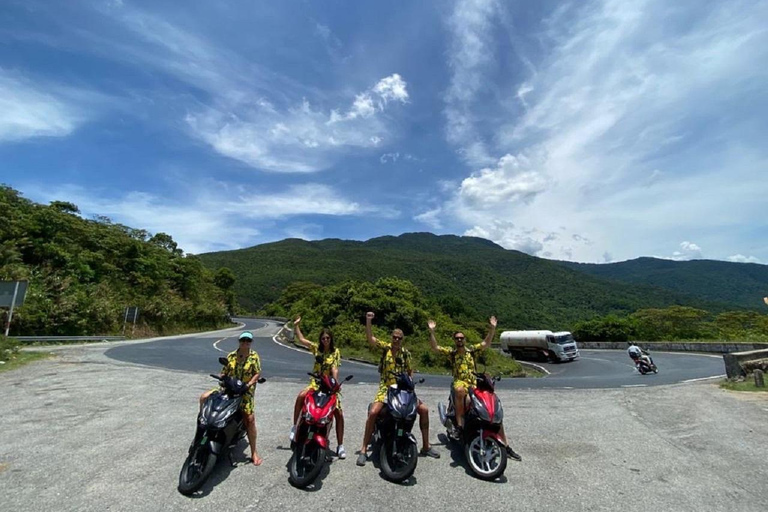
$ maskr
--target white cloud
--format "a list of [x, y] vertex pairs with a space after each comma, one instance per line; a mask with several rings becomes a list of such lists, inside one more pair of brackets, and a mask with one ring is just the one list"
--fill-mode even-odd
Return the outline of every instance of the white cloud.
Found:
[[680, 249], [673, 252], [671, 256], [661, 258], [670, 259], [677, 261], [685, 261], [693, 259], [702, 259], [702, 249], [697, 244], [686, 241], [680, 242]]
[[463, 208], [469, 208], [475, 211], [486, 209], [496, 209], [503, 205], [513, 206], [530, 203], [536, 196], [546, 190], [548, 185], [548, 179], [532, 166], [530, 159], [523, 155], [515, 156], [508, 154], [500, 159], [494, 168], [486, 168], [474, 173], [462, 182], [458, 192]]
[[[106, 191], [87, 190], [78, 186], [62, 186], [55, 189], [31, 185], [23, 188], [33, 200], [44, 202], [59, 200], [69, 201], [77, 205], [85, 218], [97, 215], [107, 216], [115, 222], [154, 233], [163, 232], [171, 235], [184, 251], [194, 253], [234, 249], [259, 243], [258, 236], [277, 219], [289, 219], [305, 215], [349, 216], [372, 215], [388, 216], [391, 212], [383, 212], [347, 199], [329, 186], [317, 184], [295, 185], [275, 194], [240, 186], [234, 187], [222, 183], [212, 182], [193, 186], [188, 183], [188, 195], [178, 201], [154, 194], [135, 191], [109, 198]], [[302, 224], [304, 233], [312, 232], [311, 224]]]
[[392, 153], [386, 153], [381, 155], [380, 157], [380, 161], [382, 164], [386, 164], [388, 162], [397, 162], [400, 156], [400, 152], [394, 152]]
[[448, 27], [452, 36], [448, 63], [452, 71], [451, 78], [444, 100], [446, 105], [444, 112], [447, 121], [446, 132], [448, 141], [461, 148], [460, 153], [466, 161], [473, 165], [480, 166], [492, 164], [493, 160], [478, 132], [476, 116], [473, 111], [478, 96], [488, 84], [484, 73], [495, 65], [495, 43], [492, 29], [495, 17], [498, 13], [498, 0], [457, 0], [453, 11], [448, 21]]
[[532, 255], [536, 255], [543, 251], [544, 245], [535, 237], [536, 233], [534, 230], [529, 231], [521, 230], [515, 227], [513, 223], [505, 221], [495, 221], [490, 226], [484, 227], [477, 226], [464, 232], [465, 236], [474, 236], [484, 238], [493, 241], [498, 244], [507, 249], [517, 250]]
[[73, 91], [67, 91], [59, 87], [48, 87], [31, 81], [16, 73], [12, 73], [0, 68], [0, 142], [21, 140], [36, 137], [62, 137], [70, 134], [88, 118], [85, 111], [67, 98]]
[[431, 228], [435, 230], [440, 230], [444, 227], [440, 219], [442, 212], [442, 208], [436, 208], [431, 210], [427, 211], [415, 216], [414, 219], [419, 222], [423, 223]]
[[740, 263], [761, 263], [760, 259], [753, 256], [745, 256], [741, 254], [737, 254], [728, 257], [728, 261]]
[[[269, 104], [265, 106], [239, 103], [229, 108], [210, 108], [201, 112], [187, 115], [186, 120], [193, 134], [212, 146], [217, 152], [262, 170], [277, 172], [315, 172], [329, 167], [345, 150], [357, 148], [370, 148], [378, 146], [389, 132], [386, 124], [376, 115], [385, 109], [393, 94], [399, 95], [395, 99], [402, 102], [406, 100], [405, 84], [397, 74], [379, 81], [371, 90], [358, 94], [345, 114], [339, 114], [337, 110], [331, 110], [328, 114], [314, 107], [306, 100], [282, 113]], [[392, 77], [397, 77], [394, 85], [390, 85]], [[389, 84], [380, 89], [382, 83]]]
[[374, 86], [373, 91], [381, 100], [385, 104], [391, 101], [398, 101], [402, 103], [406, 103], [409, 97], [406, 87], [406, 83], [399, 74], [395, 73], [393, 75], [383, 78]]
[[[579, 261], [600, 261], [606, 252], [620, 260], [643, 254], [662, 253], [684, 233], [696, 231], [707, 246], [725, 248], [743, 244], [736, 233], [762, 215], [768, 184], [761, 171], [768, 163], [768, 148], [760, 138], [768, 127], [765, 96], [758, 92], [768, 83], [768, 71], [754, 63], [768, 59], [768, 33], [761, 22], [768, 14], [768, 2], [745, 2], [673, 5], [660, 0], [596, 0], [571, 4], [547, 19], [539, 47], [543, 56], [533, 63], [534, 68], [500, 99], [498, 105], [509, 113], [482, 116], [476, 104], [493, 67], [492, 56], [499, 51], [490, 35], [497, 3], [479, 2], [457, 2], [451, 25], [455, 43], [464, 42], [466, 47], [455, 46], [448, 57], [453, 73], [446, 104], [448, 137], [464, 153], [487, 158], [489, 154], [525, 156], [533, 163], [508, 170], [509, 165], [478, 163], [449, 200], [461, 199], [458, 224], [484, 232], [503, 245], [537, 247], [524, 241], [526, 231], [537, 230], [531, 237], [556, 257], [569, 251]], [[569, 245], [557, 247], [539, 237], [556, 231], [562, 225]], [[699, 257], [690, 245], [676, 250], [675, 258]], [[498, 228], [498, 221], [515, 223], [513, 236]], [[480, 138], [479, 125], [497, 137]]]

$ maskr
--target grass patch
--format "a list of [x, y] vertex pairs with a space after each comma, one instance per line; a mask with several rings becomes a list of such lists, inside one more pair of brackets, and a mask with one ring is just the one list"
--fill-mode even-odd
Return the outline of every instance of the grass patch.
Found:
[[768, 387], [759, 388], [755, 386], [754, 378], [750, 378], [742, 382], [726, 380], [720, 383], [720, 387], [724, 389], [733, 391], [752, 392], [768, 392]]
[[52, 355], [48, 353], [38, 352], [27, 352], [19, 351], [7, 357], [0, 358], [3, 364], [0, 364], [0, 372], [13, 370], [36, 360], [45, 359]]

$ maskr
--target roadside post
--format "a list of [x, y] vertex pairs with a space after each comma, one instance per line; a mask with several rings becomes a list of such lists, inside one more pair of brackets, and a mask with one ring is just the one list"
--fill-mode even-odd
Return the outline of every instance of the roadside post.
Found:
[[2, 281], [0, 284], [0, 307], [4, 308], [9, 307], [9, 313], [4, 328], [4, 335], [7, 337], [9, 333], [10, 325], [13, 316], [14, 308], [23, 304], [28, 286], [28, 281]]
[[132, 329], [131, 334], [133, 334], [135, 329], [135, 325], [138, 317], [139, 308], [135, 306], [126, 307], [124, 318], [124, 322], [122, 332], [124, 336], [127, 322], [131, 319], [132, 325]]

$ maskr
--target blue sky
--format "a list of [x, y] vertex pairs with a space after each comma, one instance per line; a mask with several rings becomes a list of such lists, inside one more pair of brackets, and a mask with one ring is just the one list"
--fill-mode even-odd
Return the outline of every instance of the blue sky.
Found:
[[648, 0], [367, 2], [321, 0], [187, 2], [118, 0], [4, 1], [0, 7], [0, 180], [38, 202], [65, 200], [77, 204], [84, 216], [105, 215], [122, 224], [169, 234], [189, 253], [240, 248], [291, 237], [359, 239], [417, 231], [474, 235], [541, 257], [590, 262], [618, 261], [641, 256], [768, 263], [768, 18], [768, 1], [722, 2]]

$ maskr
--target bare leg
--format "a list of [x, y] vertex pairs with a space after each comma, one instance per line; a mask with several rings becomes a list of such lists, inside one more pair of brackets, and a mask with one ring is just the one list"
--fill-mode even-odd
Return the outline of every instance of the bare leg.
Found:
[[363, 443], [361, 449], [361, 453], [365, 454], [372, 435], [376, 419], [384, 404], [380, 402], [374, 402], [368, 415], [365, 428]]
[[427, 406], [423, 403], [419, 403], [417, 410], [419, 417], [419, 424], [422, 436], [423, 444], [422, 450], [427, 451], [430, 449], [429, 436], [429, 410]]
[[251, 459], [254, 465], [258, 466], [264, 461], [258, 454], [256, 448], [257, 430], [255, 420], [255, 414], [248, 414], [244, 413], [243, 416], [247, 431], [247, 435], [251, 451]]
[[307, 394], [307, 390], [305, 389], [298, 394], [295, 402], [293, 420], [293, 424], [295, 425], [297, 424], [299, 415], [303, 406], [304, 400]]
[[343, 445], [344, 425], [344, 416], [342, 410], [336, 409], [334, 414], [336, 421], [336, 433], [337, 441], [338, 445]]
[[462, 387], [455, 388], [455, 401], [454, 405], [456, 413], [457, 428], [463, 428], [464, 412], [465, 414], [467, 392], [466, 388]]

